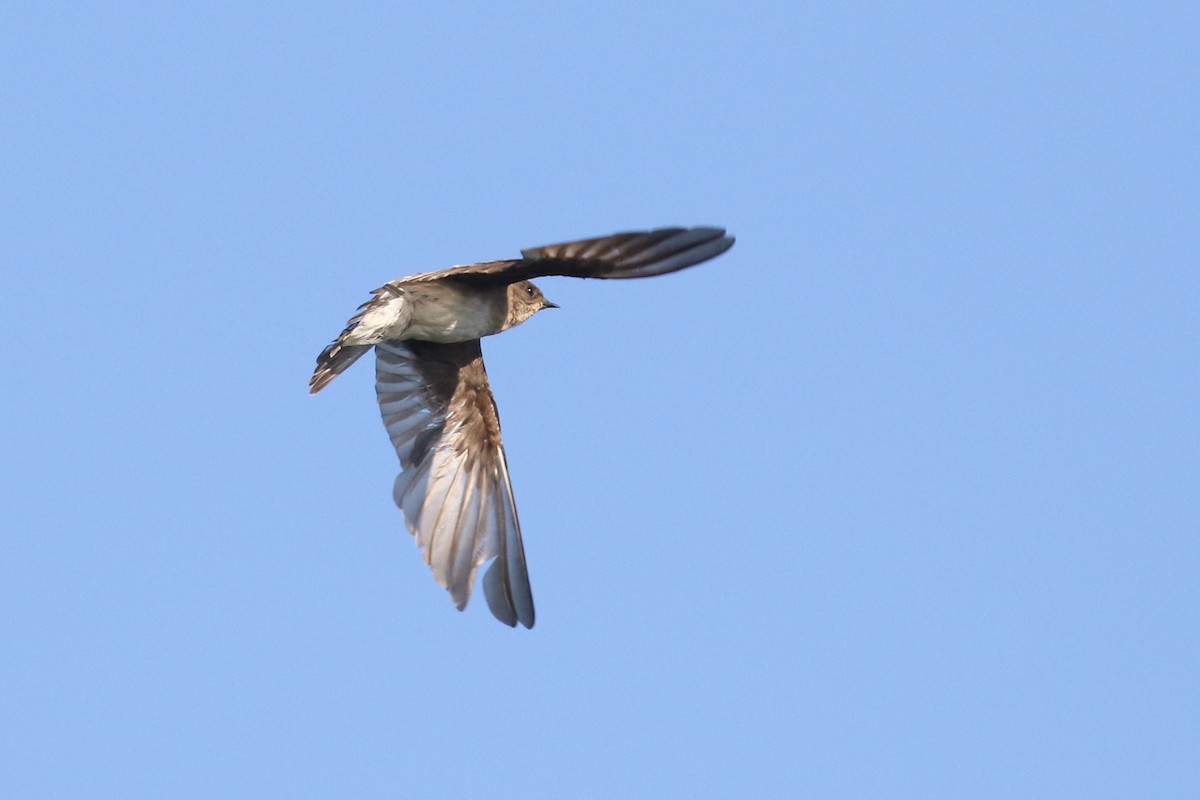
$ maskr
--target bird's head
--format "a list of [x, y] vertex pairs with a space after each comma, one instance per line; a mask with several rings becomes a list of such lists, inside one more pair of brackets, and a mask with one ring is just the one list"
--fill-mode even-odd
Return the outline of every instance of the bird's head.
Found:
[[530, 281], [519, 281], [508, 286], [508, 315], [506, 327], [512, 327], [525, 321], [541, 310], [547, 308], [558, 308], [559, 306], [545, 298], [541, 290]]

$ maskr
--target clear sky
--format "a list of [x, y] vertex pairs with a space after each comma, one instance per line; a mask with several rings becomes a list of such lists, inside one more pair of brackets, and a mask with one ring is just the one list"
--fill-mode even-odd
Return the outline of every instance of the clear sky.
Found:
[[[7, 798], [1197, 798], [1200, 788], [1200, 17], [1194, 3], [693, 3], [296, 4], [18, 4], [0, 14], [0, 329], [5, 347], [0, 413], [0, 796]], [[305, 391], [315, 357], [374, 286], [413, 272], [517, 254], [519, 248], [642, 227], [725, 225], [739, 240], [720, 260], [672, 276], [631, 282], [541, 281], [561, 307], [483, 345], [503, 425], [539, 613], [532, 632], [497, 624], [479, 595], [461, 615], [429, 575], [389, 495], [397, 463], [380, 421], [367, 361], [312, 398]]]

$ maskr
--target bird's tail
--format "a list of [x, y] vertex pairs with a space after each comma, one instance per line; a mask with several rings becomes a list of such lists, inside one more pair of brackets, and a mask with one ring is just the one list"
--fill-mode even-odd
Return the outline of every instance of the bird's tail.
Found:
[[349, 345], [343, 344], [340, 338], [324, 349], [317, 358], [317, 365], [310, 382], [310, 395], [318, 392], [365, 353], [374, 345]]

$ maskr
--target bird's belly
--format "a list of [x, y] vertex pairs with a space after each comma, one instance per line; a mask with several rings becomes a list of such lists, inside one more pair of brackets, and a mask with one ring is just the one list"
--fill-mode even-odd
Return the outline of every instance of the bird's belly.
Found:
[[502, 328], [493, 304], [472, 301], [458, 296], [452, 303], [424, 302], [414, 308], [414, 314], [406, 332], [406, 338], [441, 343], [453, 343], [469, 341], [499, 332]]

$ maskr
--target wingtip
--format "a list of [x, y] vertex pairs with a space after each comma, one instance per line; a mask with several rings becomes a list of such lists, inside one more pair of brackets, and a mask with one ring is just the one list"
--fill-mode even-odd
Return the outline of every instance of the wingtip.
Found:
[[531, 629], [536, 622], [531, 597], [518, 599], [512, 596], [512, 587], [506, 583], [505, 570], [498, 557], [484, 575], [484, 592], [489, 608], [496, 619], [513, 628], [519, 623], [527, 629]]
[[720, 226], [698, 226], [689, 230], [699, 237], [706, 236], [708, 241], [718, 241], [727, 242], [730, 246], [735, 241], [735, 237], [727, 233], [727, 229]]

